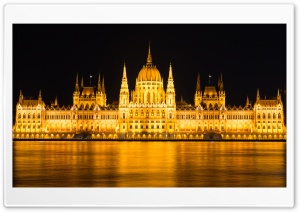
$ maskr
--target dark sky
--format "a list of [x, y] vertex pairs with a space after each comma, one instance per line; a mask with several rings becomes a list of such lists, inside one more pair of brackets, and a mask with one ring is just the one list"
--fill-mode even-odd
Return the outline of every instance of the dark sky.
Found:
[[272, 97], [277, 95], [277, 88], [286, 89], [286, 24], [280, 24], [180, 24], [95, 24], [14, 24], [13, 29], [13, 105], [17, 104], [20, 88], [23, 92], [23, 95], [37, 98], [39, 90], [42, 90], [43, 101], [53, 101], [56, 95], [60, 105], [71, 105], [77, 71], [80, 79], [83, 75], [85, 85], [89, 85], [89, 75], [92, 74], [92, 84], [97, 85], [98, 72], [104, 77], [108, 103], [118, 100], [124, 61], [126, 62], [130, 91], [135, 88], [135, 80], [141, 68], [146, 62], [149, 40], [151, 44], [151, 51], [153, 62], [161, 73], [166, 88], [170, 60], [172, 64], [176, 96], [179, 101], [181, 97], [189, 103], [193, 103], [196, 86], [197, 73], [200, 73], [202, 91], [208, 83], [208, 75], [211, 74], [211, 84], [217, 85], [218, 76], [222, 71], [227, 104], [234, 105], [244, 105], [248, 94], [251, 102], [255, 100], [257, 88], [259, 88], [261, 97]]

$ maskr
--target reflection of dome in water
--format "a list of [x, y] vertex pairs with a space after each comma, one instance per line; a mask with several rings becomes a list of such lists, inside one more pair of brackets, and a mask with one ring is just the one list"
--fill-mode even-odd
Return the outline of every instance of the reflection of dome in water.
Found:
[[150, 44], [149, 46], [148, 56], [147, 59], [147, 63], [140, 71], [138, 75], [138, 80], [141, 81], [161, 81], [161, 77], [160, 73], [156, 67], [152, 63], [152, 59], [150, 51]]

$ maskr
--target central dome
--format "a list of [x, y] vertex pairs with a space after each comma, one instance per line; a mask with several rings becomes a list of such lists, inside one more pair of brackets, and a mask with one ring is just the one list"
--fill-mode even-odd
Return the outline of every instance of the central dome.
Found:
[[140, 71], [138, 75], [138, 80], [141, 81], [161, 81], [161, 77], [160, 73], [156, 67], [154, 66], [144, 66]]
[[149, 44], [149, 48], [147, 60], [147, 64], [143, 66], [143, 67], [140, 71], [138, 75], [138, 80], [141, 81], [161, 81], [161, 77], [160, 73], [156, 67], [156, 66], [152, 64], [152, 59], [150, 51], [150, 42]]

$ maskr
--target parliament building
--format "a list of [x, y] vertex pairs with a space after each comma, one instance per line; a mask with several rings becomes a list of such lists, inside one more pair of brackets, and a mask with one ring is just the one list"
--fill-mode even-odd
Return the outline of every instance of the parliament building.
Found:
[[127, 76], [126, 65], [124, 64], [118, 104], [107, 104], [106, 92], [103, 79], [101, 83], [99, 74], [97, 86], [93, 87], [84, 86], [83, 78], [79, 84], [77, 73], [73, 97], [73, 104], [67, 107], [58, 105], [57, 99], [50, 105], [45, 104], [40, 90], [37, 99], [26, 99], [20, 90], [19, 100], [16, 106], [15, 123], [13, 127], [13, 138], [18, 139], [88, 139], [103, 140], [107, 139], [126, 140], [184, 140], [188, 139], [195, 140], [267, 140], [286, 139], [286, 130], [283, 103], [278, 89], [277, 97], [270, 99], [261, 99], [258, 89], [255, 103], [252, 103], [247, 99], [244, 106], [226, 106], [226, 96], [222, 76], [219, 77], [218, 85], [201, 87], [199, 73], [196, 82], [196, 86], [193, 105], [183, 101], [177, 102], [172, 71], [172, 65], [170, 64], [166, 90], [159, 71], [153, 63], [149, 44], [148, 56], [145, 64], [140, 71], [136, 79], [135, 89], [129, 92]]

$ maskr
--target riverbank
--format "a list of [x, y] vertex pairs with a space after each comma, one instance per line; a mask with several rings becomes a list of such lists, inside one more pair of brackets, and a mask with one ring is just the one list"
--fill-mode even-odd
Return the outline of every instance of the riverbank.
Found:
[[84, 139], [68, 138], [70, 139], [62, 138], [46, 138], [48, 139], [42, 138], [14, 138], [13, 141], [80, 141], [78, 142], [87, 141], [102, 141], [100, 142], [107, 141], [127, 142], [141, 141], [142, 142], [192, 142], [241, 142], [254, 142], [252, 141], [261, 142], [286, 142], [286, 139], [275, 139], [277, 140], [271, 139], [263, 139], [257, 140], [259, 139], [254, 140], [246, 139], [238, 139], [234, 140], [230, 139], [220, 139], [216, 140], [212, 139], [208, 140], [192, 139], [140, 139], [120, 139], [116, 138], [112, 139], [113, 138], [101, 139]]

